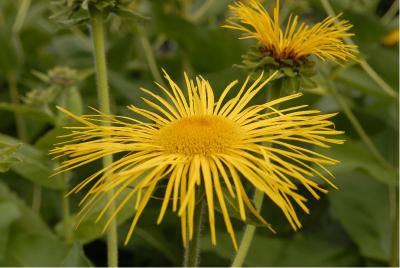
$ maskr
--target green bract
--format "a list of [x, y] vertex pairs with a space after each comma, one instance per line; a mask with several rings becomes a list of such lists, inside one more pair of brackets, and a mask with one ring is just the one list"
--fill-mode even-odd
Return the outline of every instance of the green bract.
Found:
[[316, 85], [312, 78], [317, 72], [315, 66], [315, 61], [314, 61], [308, 57], [300, 60], [284, 59], [277, 59], [270, 55], [270, 53], [262, 50], [259, 46], [253, 46], [246, 54], [242, 55], [242, 64], [235, 66], [243, 69], [249, 74], [262, 72], [263, 70], [267, 77], [276, 71], [280, 71], [280, 74], [274, 79], [283, 79], [284, 88], [290, 91], [298, 91], [300, 87], [305, 88], [314, 88]]

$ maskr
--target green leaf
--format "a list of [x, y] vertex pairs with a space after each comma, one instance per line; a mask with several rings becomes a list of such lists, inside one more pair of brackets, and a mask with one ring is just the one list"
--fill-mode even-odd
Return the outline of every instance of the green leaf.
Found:
[[329, 156], [340, 161], [338, 165], [329, 168], [334, 174], [346, 172], [355, 170], [360, 169], [366, 172], [376, 180], [380, 182], [384, 183], [388, 185], [398, 185], [398, 176], [395, 170], [387, 167], [380, 163], [371, 155], [367, 149], [363, 147], [359, 144], [353, 141], [348, 140], [343, 144], [338, 146], [334, 146], [329, 149]]
[[17, 163], [21, 161], [16, 155], [16, 153], [18, 150], [21, 144], [17, 144], [11, 145], [0, 142], [0, 172], [7, 172], [13, 164]]
[[66, 256], [62, 261], [60, 265], [62, 267], [89, 267], [87, 266], [93, 267], [92, 263], [90, 261], [84, 254], [82, 246], [77, 242], [75, 242], [68, 251]]
[[[71, 265], [76, 264], [80, 266], [88, 266], [87, 259], [82, 255], [75, 258], [74, 262], [66, 262], [66, 260], [71, 260], [71, 247], [57, 237], [41, 219], [38, 215], [34, 212], [2, 183], [0, 181], [0, 203], [4, 202], [13, 204], [20, 212], [20, 216], [12, 222], [12, 228], [9, 229], [7, 244], [3, 253], [3, 259], [0, 259], [0, 266], [39, 266], [43, 267], [48, 266], [61, 266], [65, 263]], [[14, 207], [14, 215], [17, 215]]]
[[4, 202], [0, 200], [0, 216], [1, 214], [0, 223], [0, 263], [5, 257], [5, 253], [9, 239], [10, 227], [15, 221], [21, 217], [21, 212], [15, 203], [7, 201], [4, 201]]
[[361, 173], [352, 173], [342, 174], [338, 175], [336, 180], [339, 190], [333, 192], [328, 195], [331, 205], [333, 214], [337, 218], [349, 235], [358, 246], [363, 256], [383, 261], [388, 261], [390, 253], [391, 243], [391, 231], [389, 204], [388, 187], [380, 183]]
[[7, 227], [13, 223], [13, 222], [21, 217], [21, 212], [15, 203], [6, 201], [4, 202], [0, 202], [0, 216], [1, 214], [0, 223], [0, 229], [3, 229]]
[[43, 152], [47, 152], [53, 148], [54, 148], [55, 144], [62, 141], [63, 140], [57, 137], [64, 135], [68, 133], [66, 129], [62, 127], [57, 127], [48, 131], [42, 136], [38, 139], [34, 145], [36, 148]]
[[[89, 213], [85, 216], [79, 224], [79, 219], [76, 215], [71, 219], [71, 224], [76, 227], [74, 230], [73, 237], [79, 241], [84, 244], [88, 243], [104, 235], [104, 227], [108, 219], [106, 215], [96, 222], [98, 216], [105, 206], [108, 201], [104, 195], [91, 209]], [[121, 209], [117, 216], [117, 221], [119, 225], [125, 222], [134, 215], [134, 201], [128, 203], [125, 207]], [[129, 192], [131, 190], [127, 189], [118, 196], [115, 201], [116, 204], [120, 204], [124, 198]], [[61, 233], [62, 227], [62, 222], [57, 224], [56, 230]]]
[[232, 32], [227, 29], [219, 28], [221, 27], [208, 29], [189, 22], [181, 17], [171, 14], [167, 14], [162, 11], [160, 7], [162, 1], [156, 1], [160, 4], [152, 3], [155, 10], [155, 21], [159, 31], [163, 32], [170, 38], [177, 42], [189, 59], [194, 68], [203, 73], [216, 71], [225, 68], [230, 67], [234, 64], [240, 62], [240, 56], [244, 51], [243, 42], [239, 42]]
[[179, 263], [180, 257], [178, 256], [176, 251], [174, 250], [175, 248], [169, 245], [170, 242], [162, 232], [158, 229], [148, 229], [137, 227], [135, 231], [137, 237], [139, 237], [144, 240], [149, 244], [164, 254], [164, 256], [168, 258], [171, 262], [177, 264]]
[[6, 135], [0, 134], [0, 142], [9, 144], [14, 146], [17, 145], [21, 145], [16, 156], [22, 161], [15, 164], [11, 167], [13, 171], [24, 178], [29, 180], [42, 186], [52, 189], [64, 189], [64, 182], [55, 178], [49, 178], [52, 173], [53, 166], [51, 162], [47, 156], [42, 152], [34, 147], [28, 144], [22, 142], [12, 137]]
[[56, 121], [54, 117], [48, 113], [43, 110], [29, 106], [30, 105], [18, 104], [14, 104], [2, 102], [1, 104], [0, 102], [0, 109], [9, 111], [14, 112], [18, 112], [36, 120], [42, 122], [50, 123], [54, 125], [56, 124]]
[[[303, 266], [307, 267], [344, 266], [358, 266], [359, 259], [355, 248], [348, 242], [338, 241], [319, 232], [308, 233], [304, 232], [300, 232], [286, 238], [277, 236], [270, 237], [261, 235], [261, 230], [254, 237], [244, 263], [244, 266], [263, 267], [294, 267]], [[216, 248], [208, 243], [210, 237], [204, 237], [204, 251], [210, 250], [227, 259], [232, 260], [236, 252], [227, 244], [231, 243], [228, 234], [219, 234]]]

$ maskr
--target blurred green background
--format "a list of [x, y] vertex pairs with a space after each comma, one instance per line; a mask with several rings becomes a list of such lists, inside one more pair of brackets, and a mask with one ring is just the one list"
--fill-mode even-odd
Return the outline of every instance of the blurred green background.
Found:
[[[46, 0], [32, 0], [23, 21], [21, 7], [29, 1], [0, 0], [0, 266], [106, 266], [106, 246], [101, 224], [94, 224], [95, 213], [90, 214], [74, 232], [72, 240], [66, 241], [63, 234], [63, 195], [68, 187], [63, 176], [49, 177], [55, 165], [46, 154], [57, 140], [56, 136], [63, 133], [64, 118], [55, 111], [55, 105], [61, 105], [77, 113], [90, 113], [88, 106], [98, 107], [89, 28], [85, 22], [65, 27], [50, 17], [58, 10]], [[304, 227], [298, 232], [293, 232], [281, 213], [268, 200], [264, 201], [262, 215], [274, 225], [277, 235], [271, 234], [268, 229], [259, 227], [245, 262], [245, 266], [387, 266], [395, 264], [398, 257], [398, 176], [398, 98], [384, 91], [358, 63], [351, 63], [341, 66], [326, 62], [318, 62], [319, 73], [315, 78], [316, 86], [302, 91], [305, 95], [295, 103], [308, 104], [325, 112], [339, 112], [334, 121], [337, 129], [346, 131], [346, 144], [322, 151], [342, 162], [332, 169], [339, 190], [332, 190], [317, 202], [304, 190], [309, 200], [310, 216], [299, 211]], [[155, 90], [160, 68], [165, 68], [178, 83], [182, 82], [184, 69], [192, 75], [201, 74], [210, 80], [217, 95], [233, 80], [243, 80], [247, 74], [232, 65], [241, 63], [241, 56], [255, 42], [238, 40], [239, 33], [221, 27], [228, 15], [227, 6], [232, 1], [222, 0], [140, 0], [132, 2], [130, 7], [143, 17], [110, 15], [106, 20], [107, 39], [106, 43], [113, 113], [131, 115], [124, 106], [132, 104], [142, 107], [140, 86]], [[333, 0], [331, 5], [353, 24], [354, 41], [359, 47], [361, 55], [384, 81], [397, 92], [399, 85], [399, 57], [398, 42], [383, 41], [392, 30], [398, 31], [398, 1], [382, 0]], [[181, 266], [183, 253], [178, 216], [169, 212], [161, 225], [155, 225], [161, 201], [154, 197], [144, 212], [132, 239], [127, 246], [120, 246], [120, 266]], [[200, 266], [229, 266], [235, 253], [222, 221], [217, 224], [217, 247], [212, 246], [205, 226]], [[317, 22], [327, 16], [320, 1], [281, 0], [283, 17], [293, 12], [309, 23]], [[73, 172], [70, 185], [74, 185], [97, 169], [101, 163], [94, 163]], [[127, 230], [133, 212], [128, 209], [119, 214], [119, 234], [122, 240]], [[72, 195], [70, 207], [73, 214], [77, 212], [80, 195]], [[244, 225], [236, 220], [235, 228], [239, 237]], [[266, 6], [271, 6], [274, 1], [266, 0]], [[72, 214], [70, 225], [77, 221]], [[263, 102], [264, 96], [260, 96], [256, 101]]]

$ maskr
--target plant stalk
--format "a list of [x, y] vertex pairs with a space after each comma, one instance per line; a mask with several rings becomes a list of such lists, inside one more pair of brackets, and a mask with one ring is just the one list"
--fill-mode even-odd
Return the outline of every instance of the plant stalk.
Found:
[[195, 208], [194, 217], [193, 236], [191, 240], [187, 236], [187, 242], [185, 247], [184, 260], [184, 267], [197, 267], [199, 262], [200, 244], [200, 238], [202, 222], [203, 207], [204, 199], [200, 199], [198, 203]]
[[[256, 226], [248, 224], [245, 228], [239, 247], [231, 266], [234, 267], [241, 267], [244, 262], [252, 242], [256, 230]], [[283, 82], [283, 78], [272, 81], [271, 86], [267, 92], [267, 96], [268, 102], [279, 98], [281, 94]], [[254, 206], [259, 213], [261, 210], [264, 197], [264, 193], [256, 188], [255, 190], [253, 200]]]
[[154, 55], [152, 46], [151, 45], [144, 29], [139, 25], [138, 27], [139, 39], [142, 46], [143, 50], [145, 56], [151, 73], [156, 82], [164, 86], [164, 82], [162, 78], [162, 76], [157, 65], [157, 63]]
[[68, 187], [70, 176], [70, 172], [66, 172], [62, 174], [62, 178], [64, 181], [64, 186], [63, 195], [61, 196], [62, 200], [61, 199], [62, 204], [63, 224], [64, 238], [67, 243], [71, 243], [73, 239], [73, 232], [71, 224], [70, 204], [69, 199], [66, 195], [68, 192]]
[[31, 3], [31, 0], [22, 0], [19, 7], [17, 14], [16, 19], [14, 23], [12, 28], [12, 32], [15, 34], [18, 34], [22, 28], [23, 25], [28, 11]]
[[[110, 114], [110, 101], [108, 85], [108, 81], [106, 61], [104, 27], [104, 18], [103, 13], [95, 8], [90, 10], [91, 17], [92, 39], [94, 51], [95, 66], [97, 79], [98, 99], [100, 111], [106, 114]], [[117, 226], [116, 218], [114, 219], [109, 226], [107, 230], [108, 261], [108, 267], [118, 267], [118, 249]], [[105, 167], [111, 165], [113, 161], [112, 155], [103, 157], [103, 166]], [[115, 205], [113, 201], [108, 211], [108, 215], [112, 215], [115, 210]], [[114, 191], [109, 191], [107, 197], [111, 199]], [[104, 125], [108, 125], [107, 123], [103, 123]]]
[[[247, 225], [243, 234], [239, 248], [231, 266], [234, 267], [240, 267], [242, 266], [244, 262], [250, 247], [256, 230], [256, 226], [254, 225]], [[262, 204], [264, 197], [264, 193], [256, 188], [254, 195], [253, 200], [256, 210], [259, 211], [261, 210]]]

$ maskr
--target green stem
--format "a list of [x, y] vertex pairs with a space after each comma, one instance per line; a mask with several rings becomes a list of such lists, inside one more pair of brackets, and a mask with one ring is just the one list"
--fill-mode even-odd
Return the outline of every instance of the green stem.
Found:
[[341, 107], [346, 116], [358, 134], [369, 150], [374, 156], [380, 162], [385, 166], [389, 168], [393, 168], [391, 166], [382, 155], [371, 140], [359, 121], [350, 108], [345, 100], [340, 94], [337, 90], [332, 81], [327, 78], [328, 84], [328, 89], [335, 98], [337, 102]]
[[[256, 226], [248, 224], [245, 228], [238, 250], [234, 259], [231, 266], [234, 267], [241, 267], [243, 264], [247, 255], [249, 249], [253, 240], [256, 229]], [[267, 96], [268, 102], [279, 98], [282, 92], [283, 78], [272, 81], [270, 87], [267, 92]], [[264, 193], [256, 188], [253, 197], [253, 202], [257, 211], [260, 212], [261, 210], [264, 197]]]
[[13, 25], [12, 30], [13, 33], [18, 34], [22, 28], [24, 22], [28, 11], [31, 3], [31, 0], [22, 0], [17, 13], [16, 19]]
[[[231, 266], [234, 267], [240, 267], [243, 265], [252, 241], [256, 230], [256, 226], [252, 225], [246, 225], [246, 227], [237, 253], [233, 261]], [[257, 211], [261, 211], [262, 204], [264, 197], [264, 193], [256, 188], [255, 193], [253, 199], [254, 204]]]
[[63, 223], [64, 238], [67, 243], [71, 243], [73, 239], [73, 232], [71, 224], [70, 204], [69, 199], [66, 195], [68, 192], [68, 188], [70, 176], [70, 172], [66, 172], [62, 174], [64, 182], [64, 188], [61, 202], [62, 202]]
[[195, 208], [194, 217], [193, 236], [191, 240], [189, 242], [189, 237], [187, 237], [187, 243], [185, 248], [184, 259], [184, 267], [197, 267], [199, 262], [200, 244], [200, 237], [202, 221], [203, 207], [204, 200], [202, 199], [198, 201], [198, 203]]
[[205, 1], [202, 6], [195, 11], [193, 15], [189, 18], [192, 22], [196, 23], [199, 22], [213, 4], [214, 2], [214, 0], [205, 0]]
[[[368, 63], [365, 59], [359, 59], [359, 63], [363, 70], [374, 80], [377, 85], [389, 95], [393, 97], [397, 97], [398, 96], [397, 92], [390, 87]], [[336, 14], [333, 9], [329, 2], [329, 0], [320, 0], [323, 7], [327, 14], [332, 17], [336, 17]], [[354, 44], [353, 40], [349, 37], [345, 38], [344, 39], [345, 43], [352, 45], [354, 45]]]
[[[11, 73], [8, 77], [9, 90], [10, 92], [11, 103], [15, 105], [19, 105], [20, 103], [20, 97], [17, 84], [17, 78], [15, 73]], [[17, 112], [15, 112], [15, 118], [17, 133], [18, 138], [23, 141], [26, 142], [28, 141], [28, 136], [26, 126], [23, 118], [21, 113]]]
[[[103, 13], [95, 8], [90, 10], [91, 16], [92, 39], [93, 43], [94, 51], [95, 66], [97, 78], [98, 98], [100, 109], [100, 111], [106, 114], [110, 114], [110, 100], [109, 95], [107, 71], [105, 49], [104, 26], [104, 20]], [[114, 219], [109, 226], [107, 232], [108, 258], [108, 267], [118, 267], [118, 249], [117, 226], [116, 218]], [[110, 166], [113, 161], [112, 154], [107, 156], [103, 157], [103, 166]], [[112, 215], [115, 210], [115, 205], [113, 201], [108, 211], [108, 215]], [[109, 191], [107, 196], [110, 200], [113, 195], [113, 191]]]
[[153, 49], [144, 30], [141, 26], [138, 26], [139, 39], [142, 46], [143, 50], [145, 56], [150, 70], [152, 75], [156, 82], [157, 82], [162, 85], [164, 85], [164, 81], [163, 80], [156, 61], [153, 51]]

